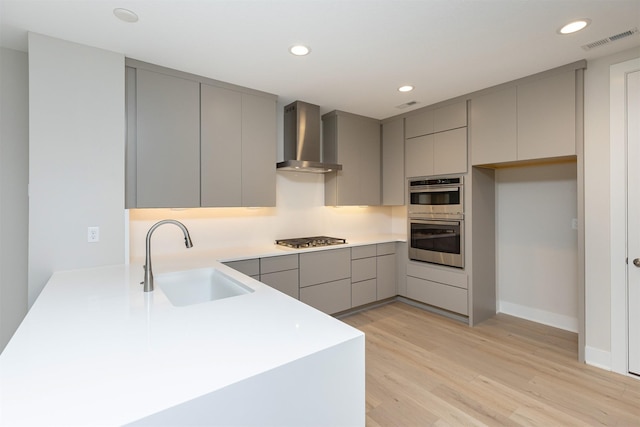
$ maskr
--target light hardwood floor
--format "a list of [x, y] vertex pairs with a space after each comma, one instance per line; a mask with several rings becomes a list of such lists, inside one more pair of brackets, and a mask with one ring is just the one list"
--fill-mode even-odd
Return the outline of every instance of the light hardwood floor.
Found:
[[640, 426], [640, 380], [608, 372], [577, 362], [577, 334], [501, 314], [473, 328], [400, 302], [390, 304], [352, 315], [341, 319], [366, 333], [366, 394], [367, 426], [486, 425], [524, 425], [547, 426], [583, 425]]

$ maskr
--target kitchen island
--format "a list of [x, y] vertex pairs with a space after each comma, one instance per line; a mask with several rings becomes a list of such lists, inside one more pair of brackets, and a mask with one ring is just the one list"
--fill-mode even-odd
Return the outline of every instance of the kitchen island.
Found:
[[[140, 264], [124, 265], [54, 273], [0, 357], [0, 425], [279, 425], [365, 425], [364, 334], [347, 325], [211, 259], [209, 264], [254, 291], [238, 296], [181, 307], [174, 307], [161, 290], [144, 293], [140, 284], [142, 270]], [[169, 266], [153, 260], [157, 275]]]

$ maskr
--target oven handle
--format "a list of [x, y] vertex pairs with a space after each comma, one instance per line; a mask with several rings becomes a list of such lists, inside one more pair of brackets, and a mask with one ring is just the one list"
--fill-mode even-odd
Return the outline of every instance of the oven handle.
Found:
[[410, 190], [411, 193], [421, 192], [449, 192], [453, 189], [460, 189], [462, 188], [458, 185], [452, 185], [452, 186], [430, 187], [425, 186], [415, 187], [411, 187]]
[[463, 220], [448, 220], [430, 219], [426, 220], [424, 219], [420, 219], [410, 218], [408, 222], [412, 223], [428, 225], [446, 225], [459, 226], [461, 225]]

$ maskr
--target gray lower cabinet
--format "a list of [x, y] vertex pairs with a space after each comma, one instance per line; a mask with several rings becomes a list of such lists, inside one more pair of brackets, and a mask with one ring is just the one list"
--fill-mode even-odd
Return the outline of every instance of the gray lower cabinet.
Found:
[[398, 295], [397, 281], [396, 277], [396, 243], [384, 243], [376, 245], [377, 262], [376, 267], [376, 278], [377, 291], [376, 293], [378, 301], [393, 297]]
[[292, 254], [290, 255], [269, 257], [260, 259], [260, 281], [294, 298], [299, 299], [299, 279], [298, 254]]
[[377, 297], [377, 274], [376, 245], [367, 245], [367, 246], [352, 247], [351, 274], [352, 302], [352, 307], [364, 305], [376, 301]]
[[466, 273], [462, 271], [456, 271], [434, 267], [418, 262], [409, 261], [407, 265], [406, 297], [443, 309], [466, 316], [469, 314], [468, 305], [468, 279]]
[[257, 258], [253, 259], [250, 259], [235, 261], [224, 262], [223, 264], [255, 279], [258, 280], [260, 279], [260, 260]]
[[336, 313], [351, 308], [351, 248], [341, 248], [304, 253], [299, 255], [300, 282], [300, 300], [328, 314]]
[[389, 242], [348, 248], [328, 249], [302, 253], [226, 262], [224, 264], [256, 279], [327, 314], [333, 314], [345, 311], [352, 308], [397, 296], [396, 242]]
[[325, 174], [325, 205], [331, 206], [360, 205], [376, 206], [381, 204], [381, 154], [380, 121], [375, 119], [339, 111], [333, 111], [322, 116], [323, 136], [324, 149], [335, 150], [337, 162], [343, 166], [343, 170]]

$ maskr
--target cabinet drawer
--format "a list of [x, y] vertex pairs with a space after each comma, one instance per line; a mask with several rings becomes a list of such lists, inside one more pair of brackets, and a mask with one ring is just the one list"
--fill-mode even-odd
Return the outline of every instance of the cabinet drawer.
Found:
[[352, 270], [351, 275], [351, 279], [352, 283], [370, 279], [374, 279], [376, 276], [376, 256], [371, 258], [366, 258], [354, 260], [352, 261], [351, 266]]
[[447, 310], [468, 316], [467, 290], [409, 276], [407, 279], [407, 297], [431, 305], [446, 309]]
[[224, 264], [246, 275], [253, 276], [260, 276], [260, 268], [259, 259], [255, 258], [257, 259], [252, 259], [236, 261], [224, 262]]
[[351, 308], [351, 286], [350, 279], [344, 279], [342, 280], [325, 283], [318, 285], [305, 287], [300, 289], [300, 300], [305, 303], [315, 308], [328, 314], [336, 313]]
[[351, 255], [351, 259], [358, 259], [363, 258], [372, 257], [376, 256], [376, 245], [367, 245], [365, 246], [358, 246], [351, 248], [352, 252]]
[[463, 272], [452, 271], [438, 268], [431, 267], [427, 264], [412, 262], [407, 263], [407, 275], [414, 277], [428, 280], [453, 286], [465, 289], [468, 287], [467, 274]]
[[376, 279], [368, 280], [352, 284], [351, 294], [352, 302], [352, 307], [356, 307], [376, 301]]
[[294, 298], [299, 299], [298, 270], [294, 269], [295, 270], [290, 270], [271, 273], [261, 274], [260, 279], [261, 282], [266, 284], [273, 288], [278, 290]]
[[389, 243], [385, 243], [377, 244], [376, 247], [377, 252], [376, 253], [378, 256], [383, 255], [394, 254], [396, 249], [396, 243], [394, 242], [387, 242]]
[[260, 259], [260, 273], [262, 274], [288, 270], [298, 269], [298, 254], [292, 254], [290, 255], [278, 256], [263, 258]]
[[350, 248], [325, 250], [300, 254], [299, 258], [300, 274], [300, 286], [303, 287], [344, 279], [349, 279], [351, 275], [351, 252]]

